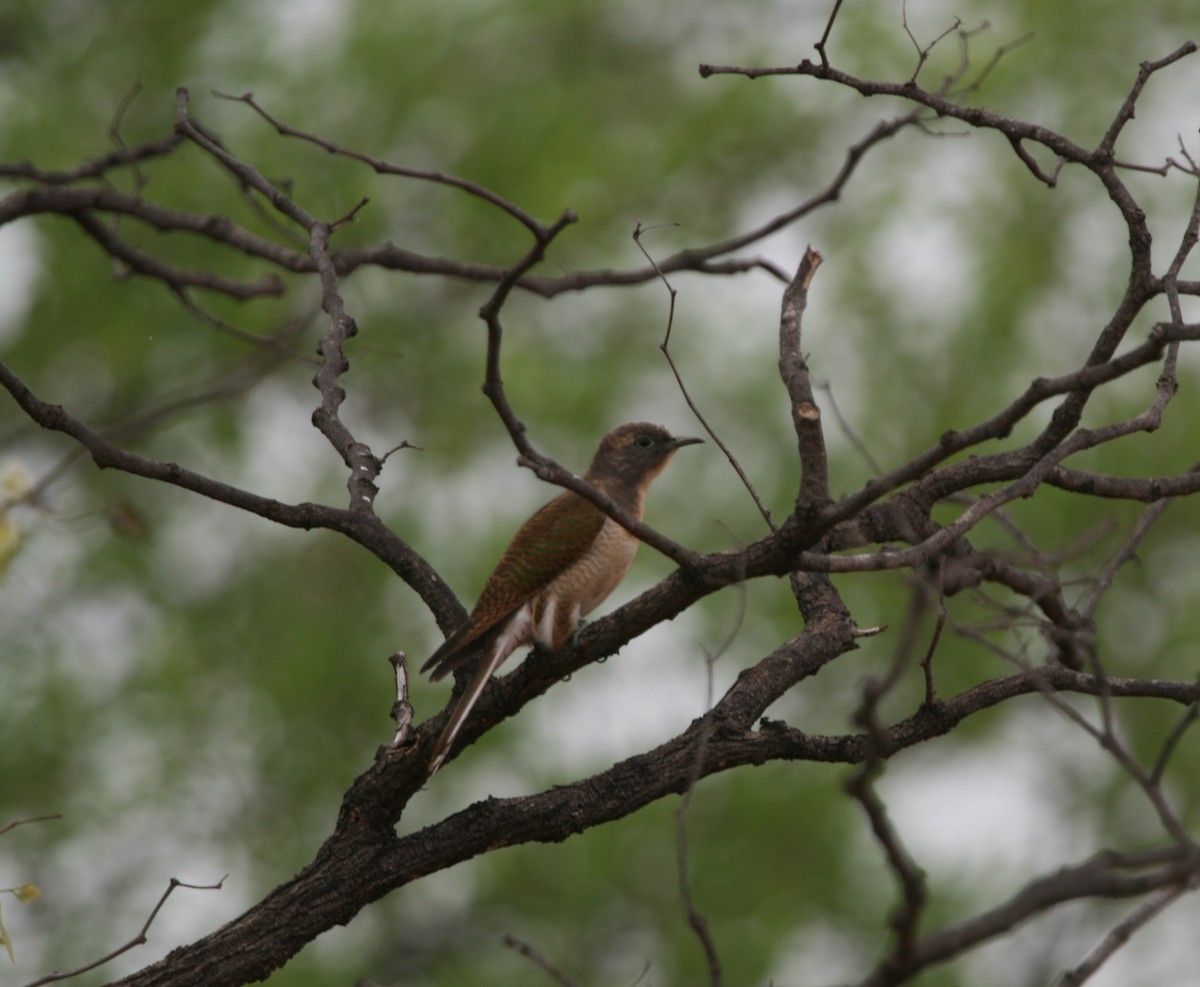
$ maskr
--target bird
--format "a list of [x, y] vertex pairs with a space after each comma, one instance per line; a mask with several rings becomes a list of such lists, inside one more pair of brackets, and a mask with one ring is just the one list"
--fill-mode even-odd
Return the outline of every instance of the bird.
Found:
[[[629, 571], [640, 541], [586, 498], [568, 490], [543, 506], [520, 528], [487, 581], [468, 619], [444, 641], [421, 668], [435, 683], [479, 655], [479, 665], [441, 732], [428, 768], [430, 777], [439, 769], [490, 677], [517, 648], [537, 644], [556, 651], [566, 643], [585, 616], [607, 598]], [[642, 517], [647, 488], [680, 447], [703, 442], [699, 437], [676, 437], [659, 424], [633, 422], [618, 426], [601, 439], [584, 479], [639, 521]]]

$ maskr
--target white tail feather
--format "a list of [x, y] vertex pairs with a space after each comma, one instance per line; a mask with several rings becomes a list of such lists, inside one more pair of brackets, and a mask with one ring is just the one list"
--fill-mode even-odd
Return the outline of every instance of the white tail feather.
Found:
[[509, 655], [520, 645], [529, 641], [532, 621], [532, 606], [527, 604], [513, 614], [499, 631], [490, 650], [482, 657], [474, 675], [460, 698], [438, 740], [429, 767], [429, 776], [435, 774], [447, 756], [457, 736], [490, 678]]

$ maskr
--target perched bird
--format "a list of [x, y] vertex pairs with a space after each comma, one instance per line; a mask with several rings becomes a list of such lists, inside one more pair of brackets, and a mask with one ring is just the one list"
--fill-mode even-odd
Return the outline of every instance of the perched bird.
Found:
[[[435, 682], [480, 654], [479, 665], [438, 740], [428, 772], [437, 772], [489, 678], [515, 649], [536, 643], [552, 649], [561, 648], [578, 626], [581, 618], [595, 608], [615, 589], [632, 564], [639, 542], [634, 536], [582, 496], [568, 490], [544, 506], [523, 525], [493, 571], [467, 621], [446, 639], [422, 667]], [[647, 488], [679, 447], [704, 441], [698, 438], [676, 438], [660, 425], [639, 422], [621, 425], [603, 437], [584, 479], [640, 521]]]

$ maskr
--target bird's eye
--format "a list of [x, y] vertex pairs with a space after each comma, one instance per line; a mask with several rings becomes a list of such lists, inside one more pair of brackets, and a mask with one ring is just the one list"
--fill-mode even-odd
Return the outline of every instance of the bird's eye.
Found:
[[653, 440], [650, 436], [643, 434], [639, 434], [635, 440], [635, 445], [641, 449], [647, 449], [653, 446]]

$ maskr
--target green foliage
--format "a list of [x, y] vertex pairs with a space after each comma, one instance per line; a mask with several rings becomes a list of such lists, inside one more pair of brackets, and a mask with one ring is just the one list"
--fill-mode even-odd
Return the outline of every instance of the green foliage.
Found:
[[[418, 4], [26, 3], [11, 4], [0, 26], [0, 160], [65, 170], [108, 151], [114, 118], [126, 145], [170, 135], [177, 85], [190, 87], [194, 116], [314, 213], [333, 221], [370, 198], [337, 245], [380, 243], [481, 264], [510, 264], [528, 245], [527, 233], [496, 210], [448, 188], [388, 177], [276, 133], [247, 106], [211, 95], [249, 92], [278, 119], [349, 149], [479, 182], [545, 221], [573, 208], [582, 220], [550, 252], [544, 271], [639, 266], [634, 224], [671, 224], [646, 239], [657, 256], [735, 235], [819, 192], [874, 121], [900, 110], [804, 79], [699, 79], [697, 62], [792, 63], [811, 55], [825, 16], [774, 5], [519, 2]], [[304, 864], [333, 824], [341, 792], [390, 736], [388, 655], [401, 647], [418, 664], [439, 639], [432, 618], [390, 571], [334, 535], [277, 530], [181, 491], [92, 467], [64, 441], [39, 435], [0, 399], [0, 462], [53, 480], [32, 499], [0, 491], [0, 816], [62, 811], [63, 826], [31, 837], [56, 921], [24, 932], [23, 973], [87, 961], [127, 938], [169, 877], [206, 883], [231, 873], [228, 891], [171, 898], [172, 932], [189, 941], [230, 918]], [[815, 375], [828, 382], [854, 433], [886, 469], [1009, 402], [1034, 377], [1074, 369], [1124, 285], [1126, 246], [1102, 199], [1068, 173], [1051, 193], [995, 139], [945, 125], [940, 136], [909, 132], [873, 152], [838, 203], [753, 249], [791, 269], [807, 241], [826, 254], [805, 329]], [[254, 350], [188, 313], [163, 286], [119, 271], [69, 218], [47, 217], [1, 230], [34, 265], [19, 315], [0, 325], [0, 351], [37, 393], [133, 447], [287, 501], [345, 502], [343, 466], [307, 423], [317, 399], [309, 363]], [[703, 959], [679, 903], [674, 800], [556, 846], [517, 847], [381, 901], [340, 941], [309, 948], [271, 984], [533, 982], [536, 972], [499, 944], [505, 932], [531, 943], [583, 983], [667, 983], [703, 982]], [[346, 417], [378, 453], [409, 440], [386, 464], [378, 507], [470, 601], [512, 530], [548, 493], [513, 467], [514, 451], [478, 389], [483, 376], [482, 286], [362, 269], [342, 284], [361, 335], [349, 346]], [[895, 889], [860, 816], [841, 793], [841, 767], [775, 765], [710, 779], [696, 789], [686, 823], [696, 906], [708, 916], [731, 984], [835, 980], [795, 954], [855, 956], [848, 977], [873, 961]], [[505, 313], [508, 393], [539, 447], [580, 471], [599, 433], [641, 416], [695, 430], [662, 356], [668, 294], [655, 284], [551, 299], [516, 296]], [[1095, 142], [1131, 84], [1138, 60], [1166, 55], [1195, 26], [1165, 6], [978, 2], [924, 5], [909, 23], [925, 44], [960, 16], [997, 24], [970, 42], [973, 71], [1000, 45], [1033, 31], [968, 98]], [[774, 363], [779, 284], [760, 272], [719, 282], [681, 274], [672, 348], [693, 394], [779, 515], [795, 496], [794, 443]], [[1182, 504], [1155, 531], [1099, 617], [1121, 645], [1101, 655], [1112, 674], [1188, 678], [1195, 667], [1194, 519]], [[663, 478], [648, 510], [651, 523], [688, 546], [714, 551], [766, 532], [744, 490], [714, 454]], [[1040, 545], [1078, 553], [1081, 574], [1118, 545], [1138, 511], [1044, 492], [1011, 512]], [[190, 148], [141, 169], [155, 197], [180, 209], [225, 214], [262, 233], [274, 226], [212, 162]], [[878, 78], [907, 79], [916, 63], [896, 4], [847, 4], [830, 49], [835, 62]], [[848, 733], [863, 678], [887, 667], [896, 637], [880, 635], [774, 712], [810, 732]], [[1100, 756], [1067, 773], [1070, 749], [1041, 767], [1064, 770], [1062, 803], [1086, 807], [1094, 839], [1136, 841], [1152, 827]], [[1183, 393], [1161, 432], [1081, 456], [1077, 465], [1137, 476], [1177, 473], [1194, 462], [1195, 396]], [[206, 308], [246, 332], [267, 336], [295, 322], [287, 347], [308, 358], [323, 331], [314, 282], [288, 275], [285, 297], [240, 304], [196, 295]], [[743, 634], [718, 666], [718, 686], [800, 627], [785, 586], [755, 587]], [[1150, 165], [1175, 152], [1186, 72], [1162, 82], [1122, 155]], [[861, 625], [901, 625], [912, 588], [900, 575], [837, 578]], [[252, 281], [266, 268], [190, 238], [138, 230], [131, 241], [171, 261]], [[934, 665], [938, 693], [947, 697], [1007, 668], [980, 640], [950, 635]], [[414, 811], [429, 817], [500, 787], [529, 790], [541, 768], [517, 763], [430, 791]], [[728, 622], [725, 610], [670, 625], [680, 684], [694, 685]], [[1151, 761], [1171, 727], [1156, 704], [1123, 707], [1121, 724], [1138, 756]], [[855, 489], [872, 471], [830, 422], [834, 494]], [[1192, 190], [1152, 177], [1155, 220], [1179, 226]], [[520, 748], [519, 721], [466, 757], [491, 766]], [[979, 745], [1004, 735], [1001, 716], [974, 719], [952, 742]], [[1147, 401], [1141, 378], [1096, 412], [1116, 420]], [[1015, 982], [963, 963], [928, 984]], [[924, 694], [916, 668], [886, 712], [910, 716]], [[178, 943], [158, 938], [102, 974], [138, 968]], [[995, 902], [1004, 874], [956, 891], [963, 903]], [[665, 574], [665, 563], [644, 549], [629, 594]], [[987, 612], [969, 595], [948, 602], [955, 621], [973, 627]], [[1179, 779], [1200, 771], [1194, 732], [1176, 752]], [[414, 686], [419, 719], [441, 708], [444, 690]], [[920, 76], [925, 83], [957, 67], [950, 41]], [[1200, 795], [1181, 785], [1182, 812], [1195, 821]], [[980, 544], [1004, 544], [1004, 530], [984, 525]], [[1073, 727], [1059, 721], [1048, 733], [1067, 748]], [[652, 710], [668, 695], [622, 697]], [[657, 659], [632, 648], [612, 663]]]

